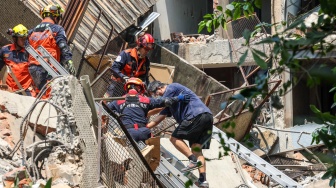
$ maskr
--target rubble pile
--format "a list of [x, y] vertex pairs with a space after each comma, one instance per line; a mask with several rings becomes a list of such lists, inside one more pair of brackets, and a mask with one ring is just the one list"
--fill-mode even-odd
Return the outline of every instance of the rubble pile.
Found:
[[79, 187], [81, 182], [84, 166], [81, 150], [78, 143], [78, 134], [72, 110], [72, 98], [75, 92], [71, 91], [68, 85], [70, 79], [76, 79], [71, 76], [71, 78], [65, 77], [58, 78], [52, 82], [52, 92], [51, 97], [47, 102], [27, 96], [23, 96], [0, 90], [0, 128], [0, 187], [10, 187], [16, 184], [22, 185], [45, 186], [48, 179], [52, 179], [52, 187]]
[[[324, 187], [328, 185], [328, 181], [320, 179], [327, 169], [324, 163], [315, 159], [318, 155], [321, 160], [326, 158], [326, 156], [331, 155], [323, 145], [312, 145], [310, 149], [301, 147], [292, 149], [285, 152], [281, 150], [278, 152], [273, 152], [279, 147], [278, 143], [284, 141], [277, 131], [263, 128], [257, 126], [252, 129], [248, 141], [254, 146], [249, 148], [249, 149], [272, 165], [280, 170], [288, 176], [298, 182], [304, 187], [318, 187]], [[253, 182], [257, 184], [259, 183], [267, 186], [276, 187], [281, 187], [265, 174], [253, 166], [243, 161], [242, 167], [250, 176]], [[311, 155], [311, 151], [317, 156]], [[292, 148], [289, 144], [287, 147]], [[288, 130], [287, 134], [291, 134]]]
[[166, 39], [161, 41], [163, 43], [173, 43], [171, 42], [178, 43], [205, 43], [214, 38], [214, 36], [212, 35], [197, 34], [193, 34], [185, 35], [181, 32], [173, 32], [175, 33], [171, 33], [171, 37], [170, 39]]

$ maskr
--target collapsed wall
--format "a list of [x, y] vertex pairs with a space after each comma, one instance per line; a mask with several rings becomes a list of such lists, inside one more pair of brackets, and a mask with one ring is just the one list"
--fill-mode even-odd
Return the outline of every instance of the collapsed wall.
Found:
[[151, 54], [150, 52], [149, 58], [151, 62], [158, 63], [166, 65], [174, 66], [175, 68], [173, 82], [177, 82], [189, 88], [193, 91], [198, 95], [203, 97], [203, 100], [211, 93], [228, 90], [228, 88], [223, 85], [213, 78], [209, 76], [205, 73], [193, 65], [189, 63], [184, 59], [162, 46], [157, 45]]

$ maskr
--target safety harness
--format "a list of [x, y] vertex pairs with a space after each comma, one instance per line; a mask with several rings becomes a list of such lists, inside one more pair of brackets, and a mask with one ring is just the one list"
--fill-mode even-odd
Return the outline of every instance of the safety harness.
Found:
[[122, 71], [122, 73], [130, 77], [139, 77], [146, 74], [146, 67], [145, 63], [147, 59], [146, 58], [142, 58], [139, 63], [138, 61], [139, 61], [137, 54], [137, 51], [134, 47], [133, 49], [129, 49], [125, 50], [125, 52], [130, 54], [131, 57], [133, 57], [131, 61], [127, 63]]
[[[33, 31], [28, 37], [29, 42], [32, 47], [36, 49], [39, 45], [43, 46], [57, 61], [60, 61], [60, 50], [57, 46], [55, 38], [57, 33], [53, 33], [52, 29], [50, 27], [51, 23], [41, 23], [35, 27]], [[40, 65], [40, 64], [34, 57], [30, 56], [29, 57], [29, 62], [32, 64]]]
[[[143, 103], [149, 103], [146, 101], [141, 101], [141, 96], [140, 98], [139, 94], [132, 95], [130, 94], [126, 94], [125, 100], [118, 101], [119, 105], [120, 105], [120, 110], [121, 114], [125, 114], [122, 112], [124, 111], [126, 107], [131, 108], [137, 108], [141, 109], [144, 113], [145, 115], [146, 113], [147, 112], [143, 109], [146, 108], [146, 104]], [[134, 123], [133, 125], [125, 125], [126, 129], [133, 128], [137, 130], [138, 130], [138, 128], [144, 127], [147, 125], [145, 124], [140, 124], [136, 123], [133, 119]]]

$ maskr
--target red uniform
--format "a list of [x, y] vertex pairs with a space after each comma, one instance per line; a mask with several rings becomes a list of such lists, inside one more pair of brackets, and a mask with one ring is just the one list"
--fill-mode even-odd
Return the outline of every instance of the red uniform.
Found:
[[[0, 53], [0, 69], [6, 65], [10, 67], [13, 73], [16, 77], [23, 88], [24, 89], [25, 89], [27, 94], [32, 95], [30, 92], [33, 81], [32, 78], [29, 73], [28, 68], [27, 54], [25, 50], [24, 49], [18, 50], [16, 48], [14, 44], [10, 44], [1, 48]], [[9, 86], [12, 91], [16, 91], [20, 89], [19, 88], [13, 78], [12, 78], [10, 74], [9, 74], [6, 80], [6, 84]]]

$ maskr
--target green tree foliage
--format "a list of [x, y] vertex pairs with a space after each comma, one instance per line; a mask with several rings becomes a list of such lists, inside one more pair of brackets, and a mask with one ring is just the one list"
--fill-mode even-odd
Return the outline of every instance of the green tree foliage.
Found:
[[[243, 65], [248, 54], [251, 53], [254, 60], [262, 69], [268, 70], [269, 75], [280, 74], [287, 70], [293, 73], [293, 79], [288, 81], [282, 85], [278, 92], [272, 105], [276, 108], [281, 108], [279, 97], [284, 95], [289, 89], [297, 83], [300, 78], [295, 77], [297, 72], [304, 72], [307, 76], [307, 86], [312, 87], [320, 84], [322, 79], [326, 77], [325, 73], [319, 71], [327, 66], [320, 63], [314, 71], [306, 69], [301, 65], [302, 61], [298, 60], [298, 56], [308, 59], [308, 54], [314, 54], [316, 58], [325, 57], [329, 53], [335, 50], [335, 41], [325, 40], [330, 36], [336, 34], [336, 0], [320, 0], [320, 9], [317, 21], [308, 28], [302, 20], [297, 20], [286, 27], [286, 23], [262, 23], [256, 26], [254, 31], [245, 30], [243, 34], [246, 44], [247, 50], [242, 54], [237, 63], [238, 66]], [[235, 1], [225, 7], [218, 6], [215, 13], [205, 15], [204, 20], [199, 23], [199, 33], [205, 28], [209, 32], [222, 26], [226, 30], [226, 23], [231, 20], [235, 20], [243, 16], [249, 18], [254, 11], [254, 7], [261, 8], [261, 0], [245, 0], [241, 1]], [[311, 109], [325, 126], [317, 130], [313, 134], [313, 142], [319, 143], [321, 140], [330, 151], [335, 151], [336, 147], [336, 116], [327, 112], [322, 112], [315, 106], [311, 104]], [[256, 87], [242, 90], [241, 93], [233, 97], [232, 100], [245, 100], [245, 108], [253, 109], [251, 103], [252, 99], [259, 95], [265, 96], [268, 92], [267, 84], [269, 77], [261, 76], [256, 79]], [[258, 44], [268, 44], [272, 47], [269, 53], [266, 54], [255, 48], [251, 47], [249, 40], [261, 31], [261, 27], [275, 27], [275, 33], [257, 43]], [[329, 185], [335, 187], [336, 173], [336, 162], [334, 158], [330, 162], [330, 166], [322, 179], [330, 179]], [[331, 83], [335, 83], [333, 88], [329, 91], [333, 93], [334, 99], [334, 104], [329, 108], [335, 108], [336, 104], [336, 67], [329, 71], [327, 77]], [[294, 29], [303, 35], [292, 34], [293, 29]]]

